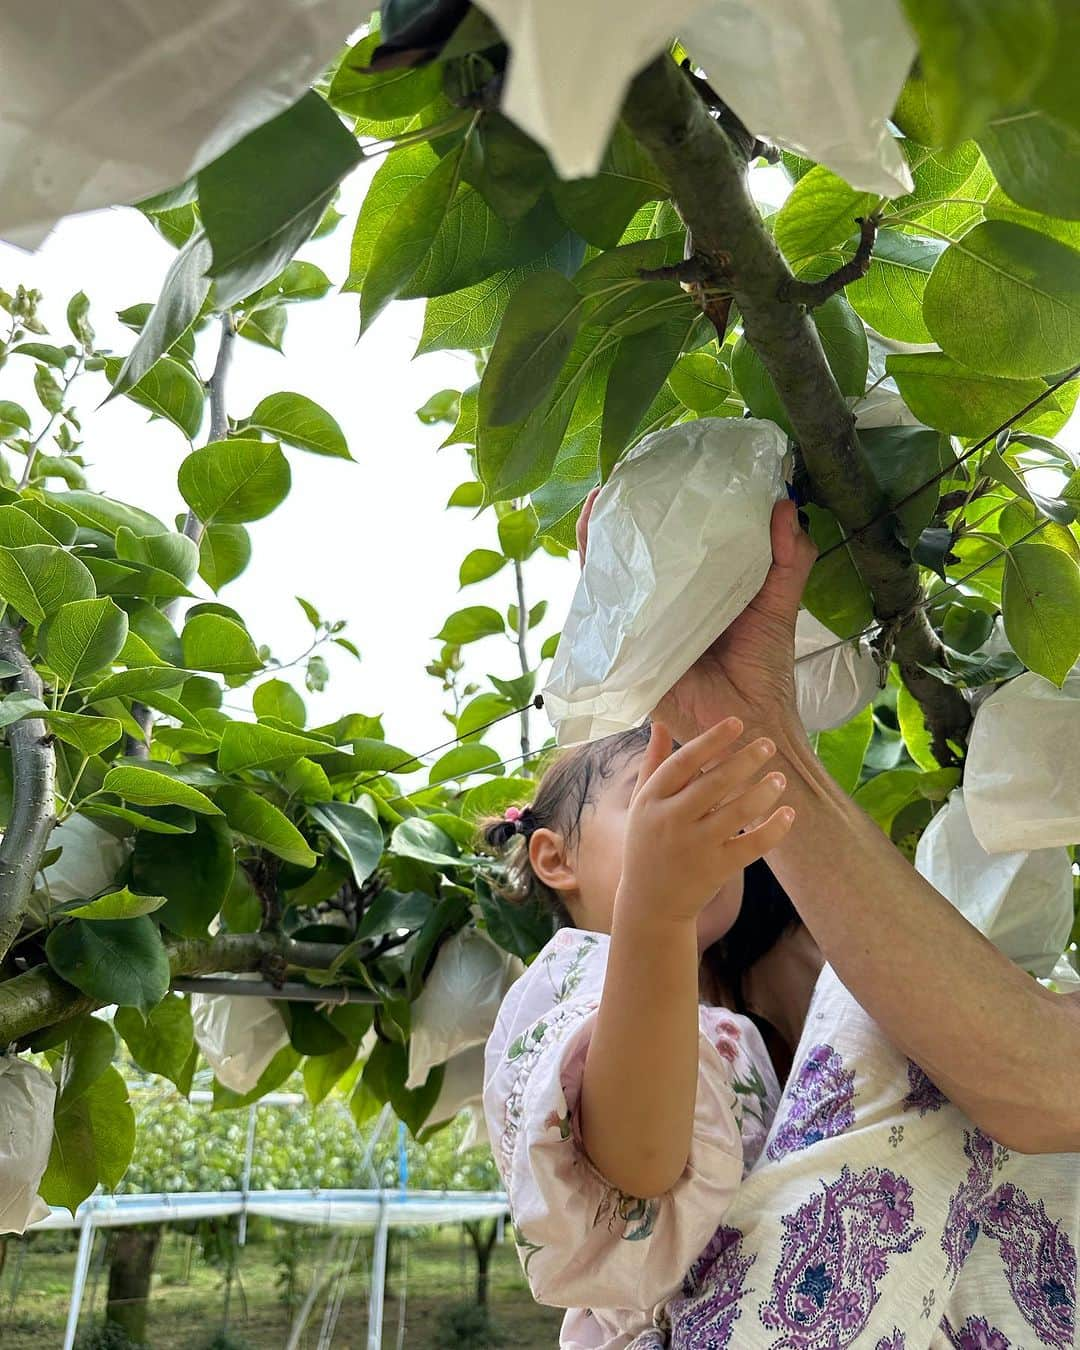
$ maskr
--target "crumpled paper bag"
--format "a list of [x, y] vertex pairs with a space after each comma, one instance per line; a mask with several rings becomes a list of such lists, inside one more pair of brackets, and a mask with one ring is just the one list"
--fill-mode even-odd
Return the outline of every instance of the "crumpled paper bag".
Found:
[[619, 461], [596, 498], [589, 521], [589, 547], [542, 696], [560, 747], [589, 741], [639, 725], [675, 683], [747, 605], [760, 588], [771, 564], [770, 519], [774, 503], [785, 496], [784, 473], [786, 438], [775, 422], [759, 419], [702, 418], [648, 434]]
[[1052, 986], [1055, 992], [1062, 994], [1072, 994], [1080, 992], [1080, 973], [1067, 954], [1063, 954], [1051, 972], [1048, 977], [1040, 977], [1040, 982], [1044, 987]]
[[521, 960], [501, 948], [479, 929], [464, 928], [443, 944], [418, 998], [412, 1003], [407, 1088], [414, 1089], [422, 1086], [432, 1068], [485, 1041], [492, 1030], [504, 993], [525, 969]]
[[965, 767], [966, 798], [974, 835], [988, 852], [999, 853], [1019, 849], [1039, 849], [1080, 842], [1080, 663], [1067, 676], [1062, 688], [1030, 671], [1005, 683], [980, 705], [973, 721]]
[[0, 1233], [23, 1233], [28, 1226], [46, 1217], [51, 1211], [37, 1193], [49, 1159], [53, 1135], [53, 1112], [56, 1087], [51, 1075], [15, 1055], [0, 1055]]
[[1073, 921], [1073, 881], [1069, 854], [1063, 847], [989, 854], [975, 837], [969, 817], [970, 791], [957, 788], [929, 823], [918, 842], [915, 857], [916, 870], [959, 909], [961, 913], [1013, 962], [1037, 976], [1046, 978], [1053, 973], [1068, 941]]
[[461, 1153], [472, 1147], [490, 1142], [482, 1107], [484, 1067], [484, 1044], [480, 1043], [454, 1056], [446, 1064], [442, 1087], [435, 1104], [425, 1122], [425, 1128], [453, 1119], [461, 1111], [468, 1110], [470, 1119], [457, 1151]]
[[0, 8], [0, 236], [26, 248], [36, 247], [59, 218], [70, 213], [141, 199], [179, 184], [299, 98], [340, 49], [366, 13], [348, 0], [197, 0], [114, 0], [107, 4], [15, 4]]
[[[272, 1001], [261, 997], [192, 993], [191, 1005], [195, 1042], [213, 1070], [216, 1078], [224, 1087], [241, 1094], [252, 1090], [273, 1058], [290, 1040], [281, 1014]], [[262, 979], [256, 973], [233, 977], [239, 979]]]
[[797, 710], [807, 733], [826, 731], [843, 725], [872, 701], [879, 689], [878, 667], [867, 641], [841, 643], [839, 637], [806, 610], [800, 610], [796, 620], [795, 641], [795, 667]]
[[61, 857], [44, 869], [42, 874], [52, 900], [61, 903], [94, 897], [114, 883], [125, 864], [131, 849], [131, 841], [118, 838], [85, 816], [74, 814], [56, 826], [48, 838], [48, 849], [62, 848]]
[[512, 52], [502, 111], [547, 149], [558, 172], [564, 179], [596, 174], [631, 79], [677, 35], [693, 61], [705, 70], [718, 94], [752, 132], [825, 164], [858, 188], [893, 196], [912, 190], [910, 171], [886, 124], [915, 54], [916, 43], [895, 0], [728, 0], [672, 0], [664, 6], [649, 0], [592, 0], [587, 5], [564, 0], [476, 0], [498, 26]]

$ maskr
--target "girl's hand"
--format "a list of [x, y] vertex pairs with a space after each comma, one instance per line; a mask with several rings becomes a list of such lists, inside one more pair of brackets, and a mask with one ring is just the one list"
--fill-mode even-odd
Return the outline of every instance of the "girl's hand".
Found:
[[785, 837], [795, 817], [791, 807], [775, 808], [787, 782], [781, 773], [758, 777], [777, 747], [762, 738], [734, 752], [731, 747], [744, 728], [738, 718], [727, 718], [672, 752], [672, 735], [666, 726], [655, 721], [630, 800], [617, 909], [627, 905], [658, 918], [692, 922], [729, 878], [772, 849]]

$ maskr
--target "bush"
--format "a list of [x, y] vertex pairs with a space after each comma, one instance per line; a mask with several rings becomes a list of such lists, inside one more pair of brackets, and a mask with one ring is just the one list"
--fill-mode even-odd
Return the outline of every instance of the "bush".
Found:
[[477, 1304], [457, 1304], [443, 1309], [437, 1320], [432, 1344], [433, 1350], [498, 1350], [499, 1342], [487, 1308]]
[[146, 1350], [141, 1343], [133, 1342], [122, 1328], [113, 1323], [106, 1322], [102, 1326], [87, 1329], [79, 1334], [75, 1344], [75, 1350]]

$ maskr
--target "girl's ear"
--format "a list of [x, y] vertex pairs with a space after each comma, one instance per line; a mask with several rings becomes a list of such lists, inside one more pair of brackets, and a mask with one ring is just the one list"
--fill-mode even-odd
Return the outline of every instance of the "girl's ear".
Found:
[[577, 885], [576, 873], [561, 833], [542, 826], [531, 833], [528, 844], [529, 860], [535, 876], [550, 888], [562, 892], [575, 890]]

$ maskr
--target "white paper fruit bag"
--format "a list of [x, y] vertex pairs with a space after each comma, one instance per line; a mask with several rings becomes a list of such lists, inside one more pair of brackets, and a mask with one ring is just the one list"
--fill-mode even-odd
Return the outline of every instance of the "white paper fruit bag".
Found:
[[[192, 993], [191, 1008], [196, 1043], [222, 1085], [240, 1094], [251, 1091], [273, 1058], [290, 1041], [284, 1021], [274, 1003], [263, 997]], [[236, 978], [261, 978], [252, 974]]]
[[50, 1209], [37, 1194], [49, 1158], [53, 1135], [53, 1111], [56, 1088], [53, 1079], [41, 1069], [13, 1055], [0, 1055], [0, 1233], [23, 1233], [27, 1227], [48, 1215]]

